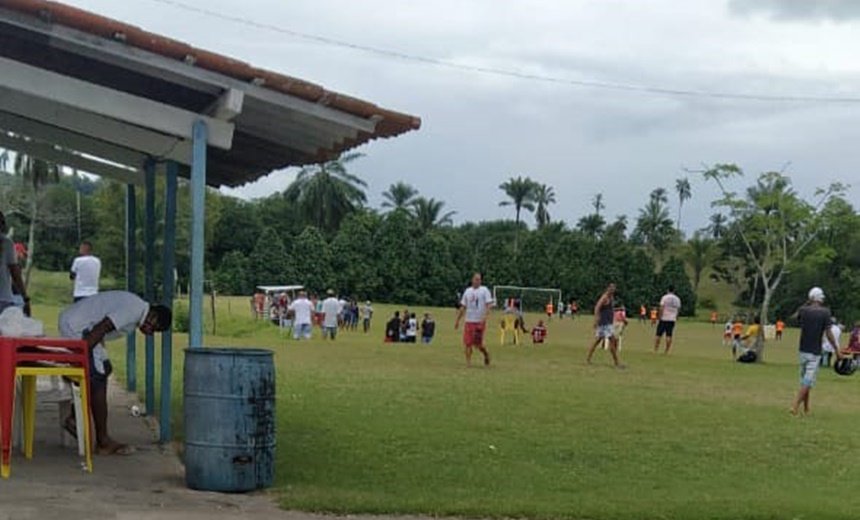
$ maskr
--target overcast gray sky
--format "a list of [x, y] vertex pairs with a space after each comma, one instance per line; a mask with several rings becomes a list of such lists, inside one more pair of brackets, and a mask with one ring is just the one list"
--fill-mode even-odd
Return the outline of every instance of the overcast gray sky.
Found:
[[[608, 215], [628, 214], [633, 220], [651, 189], [662, 185], [673, 192], [674, 180], [704, 163], [736, 162], [752, 174], [790, 164], [787, 171], [804, 194], [832, 180], [859, 184], [860, 104], [760, 102], [691, 97], [674, 97], [563, 85], [476, 73], [396, 59], [305, 41], [277, 32], [196, 14], [153, 0], [65, 0], [69, 3], [222, 53], [423, 117], [422, 130], [361, 148], [368, 156], [355, 163], [355, 171], [368, 181], [371, 205], [378, 206], [381, 191], [399, 179], [415, 185], [425, 196], [443, 199], [462, 221], [510, 217], [511, 209], [497, 207], [503, 197], [497, 186], [511, 175], [527, 175], [556, 187], [558, 204], [550, 209], [552, 217], [572, 223], [590, 211], [589, 201], [598, 191], [604, 193]], [[584, 1], [562, 0], [181, 0], [210, 10], [308, 33], [469, 65], [491, 67], [563, 78], [707, 91], [860, 98], [860, 2], [849, 0], [616, 0]], [[692, 174], [693, 199], [685, 211], [686, 230], [705, 226], [716, 190]], [[251, 199], [285, 189], [295, 172], [278, 172], [232, 193]]]

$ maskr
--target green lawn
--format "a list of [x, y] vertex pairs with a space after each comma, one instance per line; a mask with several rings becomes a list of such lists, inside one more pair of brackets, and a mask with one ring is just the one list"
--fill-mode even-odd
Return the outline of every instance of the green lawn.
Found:
[[[434, 309], [440, 335], [432, 346], [382, 344], [383, 319], [393, 307], [379, 306], [373, 334], [346, 333], [334, 343], [288, 341], [273, 327], [250, 320], [246, 299], [218, 299], [219, 336], [206, 338], [209, 346], [250, 346], [274, 348], [278, 370], [278, 438], [276, 495], [284, 508], [337, 513], [422, 513], [465, 516], [594, 519], [690, 519], [857, 518], [859, 509], [853, 484], [860, 481], [858, 422], [860, 377], [840, 378], [831, 371], [823, 371], [813, 397], [814, 415], [799, 420], [786, 413], [797, 384], [794, 330], [782, 344], [769, 343], [765, 365], [747, 366], [731, 362], [729, 352], [720, 343], [721, 330], [699, 323], [680, 323], [676, 351], [669, 357], [650, 353], [651, 328], [633, 323], [622, 353], [629, 370], [612, 370], [606, 354], [598, 354], [596, 367], [582, 364], [590, 332], [587, 319], [550, 323], [549, 344], [539, 348], [499, 346], [495, 328], [488, 337], [495, 358], [492, 368], [465, 369], [449, 309]], [[181, 409], [181, 348], [176, 348], [175, 378], [177, 420]], [[41, 304], [34, 311], [53, 326], [58, 308]], [[112, 350], [117, 368], [124, 367], [123, 348], [119, 343]], [[849, 490], [840, 500], [834, 489]]]

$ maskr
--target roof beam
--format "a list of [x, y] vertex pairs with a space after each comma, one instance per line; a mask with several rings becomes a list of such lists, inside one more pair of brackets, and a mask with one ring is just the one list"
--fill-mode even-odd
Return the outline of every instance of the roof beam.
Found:
[[218, 120], [227, 121], [233, 121], [236, 117], [242, 113], [244, 101], [244, 91], [231, 88], [225, 91], [205, 112]]
[[0, 112], [0, 128], [44, 142], [55, 143], [67, 149], [72, 149], [85, 154], [101, 158], [118, 164], [122, 164], [133, 167], [139, 167], [146, 159], [147, 155], [129, 149], [60, 128], [6, 112]]
[[50, 102], [57, 103], [102, 116], [185, 139], [190, 139], [194, 122], [202, 118], [210, 129], [208, 145], [227, 150], [231, 149], [234, 125], [230, 123], [168, 105], [101, 86], [5, 58], [0, 57], [0, 87], [26, 93], [30, 96]]
[[263, 101], [345, 127], [368, 133], [374, 133], [378, 120], [364, 118], [322, 105], [246, 82], [215, 72], [200, 68], [115, 41], [107, 39], [72, 28], [46, 22], [6, 9], [0, 9], [0, 16], [4, 21], [48, 37], [51, 46], [124, 68], [144, 72], [203, 92], [214, 93], [231, 88], [244, 91], [246, 95]]
[[140, 172], [105, 163], [79, 155], [75, 153], [57, 148], [53, 145], [11, 136], [4, 132], [0, 132], [0, 147], [6, 148], [69, 168], [101, 176], [108, 177], [127, 184], [142, 184], [143, 179]]
[[36, 120], [65, 130], [138, 151], [158, 159], [174, 160], [183, 164], [191, 164], [191, 146], [189, 141], [179, 138], [152, 131], [65, 105], [30, 96], [27, 94], [0, 87], [0, 110]]

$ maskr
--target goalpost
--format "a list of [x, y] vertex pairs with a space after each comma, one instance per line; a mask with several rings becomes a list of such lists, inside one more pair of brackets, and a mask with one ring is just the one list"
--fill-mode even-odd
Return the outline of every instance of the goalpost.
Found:
[[528, 287], [508, 285], [497, 285], [493, 287], [493, 296], [496, 302], [497, 308], [505, 309], [508, 298], [515, 298], [520, 300], [524, 311], [529, 310], [542, 312], [551, 299], [556, 313], [563, 302], [561, 289], [553, 288]]

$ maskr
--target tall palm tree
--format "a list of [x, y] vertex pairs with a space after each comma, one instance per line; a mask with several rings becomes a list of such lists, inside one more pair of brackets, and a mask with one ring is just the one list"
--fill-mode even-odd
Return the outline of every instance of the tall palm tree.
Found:
[[521, 220], [521, 212], [523, 209], [532, 212], [536, 209], [534, 205], [536, 183], [531, 179], [527, 177], [510, 178], [510, 179], [499, 186], [500, 190], [504, 191], [509, 200], [501, 201], [498, 206], [513, 206], [515, 210], [516, 216], [515, 220], [518, 225]]
[[657, 188], [651, 192], [648, 203], [640, 211], [635, 232], [636, 238], [649, 248], [654, 255], [655, 259], [659, 261], [662, 257], [663, 252], [667, 249], [675, 235], [673, 223], [669, 215], [667, 204], [668, 200], [666, 190], [662, 188]]
[[536, 207], [535, 216], [538, 228], [542, 228], [550, 223], [550, 215], [548, 211], [548, 205], [556, 203], [555, 193], [553, 187], [546, 184], [540, 184], [535, 187], [534, 194], [534, 199]]
[[429, 230], [440, 226], [453, 225], [453, 216], [457, 213], [454, 211], [442, 212], [445, 204], [444, 201], [438, 201], [432, 198], [428, 199], [421, 197], [417, 197], [412, 204], [413, 213], [417, 221], [423, 230]]
[[605, 205], [603, 201], [603, 193], [597, 193], [592, 200], [592, 206], [594, 209], [594, 215], [600, 215], [601, 211], [605, 209]]
[[19, 177], [28, 191], [29, 207], [28, 253], [26, 260], [24, 272], [24, 280], [25, 286], [29, 286], [30, 276], [32, 271], [35, 245], [36, 228], [41, 217], [40, 210], [42, 195], [45, 186], [59, 182], [61, 175], [60, 168], [55, 164], [20, 153], [16, 154], [13, 168], [15, 175]]
[[518, 252], [518, 240], [520, 228], [521, 216], [521, 211], [524, 209], [531, 212], [535, 211], [534, 199], [536, 184], [531, 178], [518, 176], [503, 183], [498, 187], [506, 194], [509, 199], [499, 203], [500, 206], [512, 206], [515, 208], [516, 218], [515, 217], [516, 227], [514, 245], [514, 252]]
[[350, 213], [361, 207], [366, 201], [365, 189], [367, 185], [362, 179], [348, 172], [346, 165], [363, 156], [359, 153], [351, 153], [327, 162], [302, 168], [295, 180], [283, 194], [287, 200], [296, 204], [307, 222], [326, 232], [334, 232], [339, 226], [341, 221]]
[[712, 214], [709, 220], [710, 224], [707, 229], [713, 239], [720, 239], [725, 235], [728, 224], [728, 218], [724, 215], [720, 213]]
[[687, 177], [676, 180], [675, 188], [678, 195], [679, 201], [677, 224], [677, 228], [680, 232], [681, 224], [682, 208], [685, 202], [692, 197], [691, 185]]
[[605, 220], [600, 214], [595, 213], [594, 213], [581, 217], [577, 224], [577, 227], [581, 232], [590, 237], [595, 238], [603, 234], [606, 224]]
[[412, 186], [402, 181], [392, 184], [386, 191], [382, 193], [383, 199], [381, 206], [385, 208], [389, 208], [393, 210], [408, 210], [414, 204], [418, 191]]

